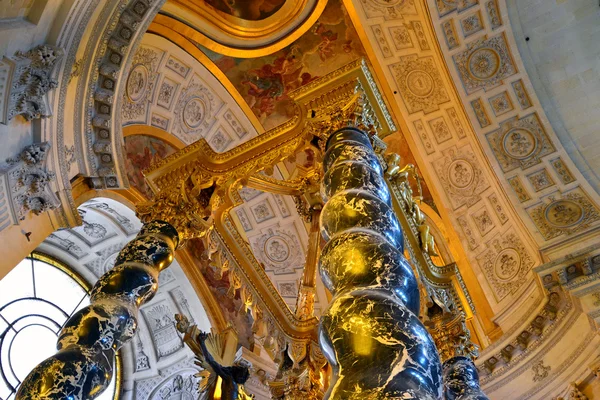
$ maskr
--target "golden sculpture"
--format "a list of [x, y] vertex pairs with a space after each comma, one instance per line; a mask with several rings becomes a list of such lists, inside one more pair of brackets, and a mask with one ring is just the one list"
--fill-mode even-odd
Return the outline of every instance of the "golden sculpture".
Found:
[[197, 375], [200, 379], [199, 386], [200, 400], [250, 400], [254, 398], [247, 394], [243, 385], [249, 377], [250, 373], [248, 368], [240, 365], [232, 365], [233, 358], [223, 359], [223, 353], [226, 338], [224, 334], [206, 333], [199, 330], [196, 325], [191, 325], [186, 317], [180, 314], [175, 314], [177, 330], [184, 334], [183, 341], [194, 353], [196, 357], [195, 364], [203, 369]]
[[408, 213], [412, 218], [418, 228], [420, 241], [420, 246], [423, 251], [431, 256], [439, 256], [435, 248], [435, 239], [431, 233], [430, 228], [426, 223], [425, 215], [420, 208], [418, 202], [422, 201], [422, 194], [415, 198], [409, 182], [410, 177], [414, 178], [421, 193], [420, 177], [414, 165], [410, 164], [400, 167], [401, 159], [400, 155], [393, 153], [389, 153], [386, 157], [387, 168], [385, 176], [389, 181], [396, 180], [400, 182], [400, 186], [402, 199], [406, 205]]

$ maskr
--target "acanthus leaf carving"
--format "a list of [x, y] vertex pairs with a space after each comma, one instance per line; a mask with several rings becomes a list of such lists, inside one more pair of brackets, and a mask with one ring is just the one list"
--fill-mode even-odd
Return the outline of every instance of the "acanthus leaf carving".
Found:
[[51, 114], [47, 105], [46, 94], [51, 90], [57, 87], [58, 82], [50, 76], [54, 67], [64, 55], [64, 50], [51, 45], [45, 44], [33, 48], [25, 53], [20, 51], [11, 57], [4, 57], [3, 61], [4, 67], [0, 66], [0, 73], [5, 80], [3, 84], [4, 89], [3, 100], [4, 107], [0, 111], [0, 122], [6, 124], [17, 115], [21, 115], [28, 121], [47, 117]]
[[8, 178], [9, 191], [11, 196], [15, 220], [24, 220], [29, 212], [38, 215], [57, 208], [60, 206], [60, 201], [50, 187], [50, 183], [55, 179], [55, 174], [47, 170], [45, 166], [46, 159], [50, 148], [50, 143], [46, 142], [35, 144], [25, 147], [21, 153], [17, 158], [7, 160], [7, 165], [3, 168], [4, 172]]

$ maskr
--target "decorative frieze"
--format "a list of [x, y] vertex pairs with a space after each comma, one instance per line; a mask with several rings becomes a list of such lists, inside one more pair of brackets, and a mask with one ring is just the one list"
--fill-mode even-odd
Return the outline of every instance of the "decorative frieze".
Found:
[[13, 57], [4, 57], [0, 63], [0, 122], [7, 125], [13, 117], [20, 115], [28, 121], [50, 116], [50, 112], [47, 102], [46, 95], [49, 91], [57, 87], [58, 82], [50, 77], [54, 67], [61, 59], [64, 53], [62, 49], [50, 45], [44, 44], [25, 52], [18, 51]]
[[487, 134], [486, 137], [503, 171], [508, 172], [520, 167], [524, 170], [539, 163], [543, 157], [556, 151], [536, 113], [534, 113], [521, 118], [515, 117], [502, 122], [499, 129]]
[[410, 114], [422, 111], [426, 114], [439, 110], [440, 105], [450, 101], [450, 99], [435, 63], [433, 57], [420, 57], [417, 55], [408, 55], [410, 56], [401, 57], [399, 62], [389, 66], [395, 79], [399, 92], [403, 99], [407, 109]]
[[595, 222], [600, 219], [600, 214], [597, 207], [582, 189], [578, 187], [565, 193], [556, 192], [543, 198], [541, 203], [531, 207], [527, 211], [533, 221], [544, 238], [548, 240], [555, 238], [562, 235], [570, 235], [587, 229]]
[[505, 37], [502, 34], [488, 39], [484, 37], [468, 44], [466, 50], [457, 54], [453, 57], [454, 61], [467, 94], [470, 94], [480, 89], [488, 90], [501, 84], [504, 79], [515, 74], [517, 70], [513, 62]]

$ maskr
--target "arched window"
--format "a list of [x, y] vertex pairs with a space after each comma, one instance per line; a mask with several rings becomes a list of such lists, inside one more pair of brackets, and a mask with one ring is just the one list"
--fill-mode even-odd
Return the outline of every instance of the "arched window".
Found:
[[[20, 384], [32, 369], [39, 363], [56, 352], [57, 338], [62, 326], [74, 312], [89, 304], [89, 291], [91, 287], [82, 279], [61, 263], [40, 254], [33, 254], [22, 262], [0, 281], [0, 400], [13, 400]], [[103, 400], [111, 400], [118, 399], [118, 387], [120, 383], [120, 359], [117, 364], [110, 386], [98, 399]]]

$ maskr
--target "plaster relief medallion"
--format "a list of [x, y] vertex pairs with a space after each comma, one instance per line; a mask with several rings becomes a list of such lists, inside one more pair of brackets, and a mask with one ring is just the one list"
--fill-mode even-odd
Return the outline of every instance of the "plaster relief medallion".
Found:
[[434, 86], [433, 79], [430, 74], [424, 71], [420, 70], [416, 70], [410, 72], [407, 76], [406, 80], [406, 84], [408, 88], [415, 96], [422, 97], [426, 97], [430, 95], [433, 90]]
[[535, 136], [529, 131], [524, 129], [516, 128], [506, 133], [503, 140], [503, 147], [507, 154], [513, 158], [518, 159], [525, 159], [531, 156], [535, 150], [537, 145]]
[[422, 111], [426, 114], [439, 110], [441, 104], [448, 102], [450, 99], [440, 75], [433, 57], [420, 57], [417, 55], [411, 55], [400, 58], [400, 62], [390, 65], [390, 69], [395, 79], [397, 86], [406, 106], [407, 110], [411, 114]]
[[468, 67], [471, 74], [475, 79], [484, 80], [490, 79], [492, 77], [497, 73], [501, 62], [500, 57], [497, 52], [490, 48], [482, 48], [472, 53], [468, 60]]
[[499, 279], [505, 281], [509, 281], [516, 277], [518, 273], [520, 268], [521, 262], [519, 254], [516, 250], [510, 248], [503, 250], [498, 254], [494, 263], [494, 270]]
[[129, 99], [133, 102], [137, 102], [141, 100], [144, 96], [148, 83], [148, 78], [149, 74], [148, 69], [142, 64], [134, 66], [128, 78], [126, 88]]
[[204, 103], [201, 99], [196, 97], [189, 100], [185, 105], [183, 111], [183, 120], [188, 127], [192, 129], [198, 128], [204, 120], [206, 114], [206, 108]]
[[473, 168], [470, 163], [464, 160], [456, 160], [450, 164], [448, 172], [448, 177], [451, 183], [455, 186], [459, 188], [464, 188], [469, 186], [473, 181], [475, 176]]
[[[277, 274], [287, 274], [296, 272], [299, 269], [303, 269], [304, 261], [304, 254], [302, 248], [302, 243], [294, 223], [279, 227], [277, 223], [268, 228], [262, 230], [259, 234], [248, 237], [252, 249], [257, 259], [263, 266], [265, 271]], [[294, 296], [298, 295], [296, 290]]]
[[480, 89], [487, 90], [502, 84], [502, 80], [517, 73], [507, 42], [503, 34], [488, 39], [484, 38], [475, 41], [468, 44], [466, 50], [453, 56], [454, 62], [458, 70], [461, 79], [467, 93], [470, 94]]
[[281, 236], [270, 237], [265, 243], [264, 246], [264, 251], [269, 259], [275, 262], [283, 262], [289, 258], [290, 252], [290, 248], [285, 239]]
[[158, 67], [162, 58], [163, 52], [157, 52], [154, 48], [148, 47], [140, 47], [133, 58], [132, 67], [125, 83], [125, 90], [121, 111], [124, 120], [129, 122], [133, 121], [146, 123], [150, 107], [149, 106], [156, 82], [158, 79]]
[[484, 243], [484, 251], [477, 258], [479, 264], [489, 284], [493, 294], [497, 301], [500, 301], [509, 295], [517, 292], [522, 286], [528, 282], [525, 278], [535, 263], [529, 252], [518, 235], [511, 230], [501, 235], [496, 235], [488, 242]]
[[541, 158], [556, 151], [554, 146], [548, 137], [544, 128], [537, 114], [534, 113], [521, 118], [514, 117], [500, 123], [500, 128], [487, 134], [486, 137], [503, 171], [508, 172], [520, 167], [523, 170], [540, 163]]
[[471, 206], [477, 203], [480, 199], [480, 194], [488, 188], [489, 184], [470, 145], [465, 145], [459, 148], [453, 146], [443, 152], [443, 157], [433, 162], [435, 171], [455, 210], [464, 205]]
[[597, 206], [587, 195], [581, 188], [578, 187], [566, 193], [554, 193], [543, 198], [541, 204], [530, 207], [527, 211], [543, 237], [548, 240], [564, 235], [570, 235], [587, 229], [600, 220], [600, 214]]
[[584, 213], [582, 207], [578, 204], [569, 200], [559, 200], [553, 202], [547, 206], [545, 213], [546, 220], [552, 225], [556, 227], [563, 228], [571, 227], [577, 224], [583, 219]]

